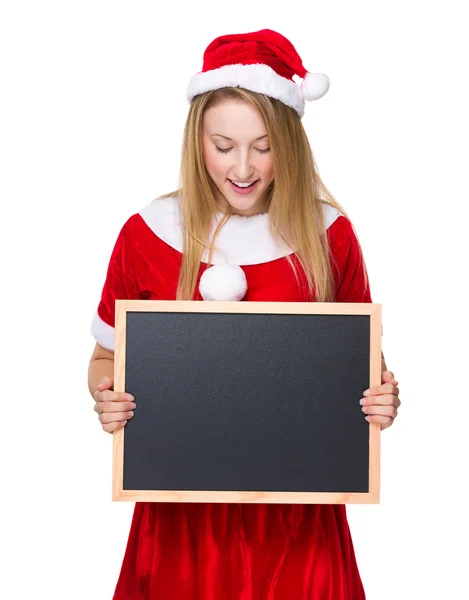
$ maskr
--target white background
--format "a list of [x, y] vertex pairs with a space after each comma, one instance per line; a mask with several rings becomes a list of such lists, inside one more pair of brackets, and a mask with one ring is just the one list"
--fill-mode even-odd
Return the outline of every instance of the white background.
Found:
[[0, 594], [4, 599], [110, 599], [119, 574], [134, 504], [111, 502], [112, 437], [101, 430], [87, 387], [88, 360], [95, 344], [88, 330], [98, 303], [112, 246], [123, 222], [157, 196], [177, 188], [181, 138], [188, 107], [184, 96], [190, 76], [201, 69], [203, 51], [215, 36], [274, 28], [293, 41], [308, 71], [328, 73], [332, 85], [324, 98], [307, 104], [303, 120], [324, 182], [351, 216], [363, 245], [375, 303], [383, 303], [383, 351], [401, 389], [402, 408], [394, 426], [382, 433], [382, 504], [347, 508], [359, 567], [369, 600], [468, 598], [468, 501], [462, 484], [467, 483], [468, 384], [467, 268], [468, 138], [467, 30], [462, 1], [322, 1], [295, 3], [205, 1], [189, 4], [144, 1], [2, 2], [0, 14], [1, 93], [0, 97], [2, 316], [1, 550], [3, 555]]

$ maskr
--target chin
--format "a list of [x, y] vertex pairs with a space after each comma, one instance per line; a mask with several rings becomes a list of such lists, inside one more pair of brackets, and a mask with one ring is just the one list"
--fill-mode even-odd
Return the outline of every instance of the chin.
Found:
[[253, 213], [260, 212], [261, 208], [261, 203], [255, 201], [248, 202], [238, 201], [229, 199], [229, 203], [234, 211], [241, 213]]
[[228, 203], [235, 212], [241, 214], [248, 216], [264, 212], [263, 208], [264, 204], [262, 200], [263, 194], [265, 190], [259, 190], [253, 195], [244, 196], [239, 196], [232, 190], [230, 185], [228, 183], [228, 187], [223, 195], [223, 199], [225, 203]]

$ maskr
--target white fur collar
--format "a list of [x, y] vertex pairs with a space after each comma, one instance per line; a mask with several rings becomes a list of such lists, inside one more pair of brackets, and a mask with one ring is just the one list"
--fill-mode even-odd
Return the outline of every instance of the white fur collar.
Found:
[[[212, 255], [212, 264], [218, 264], [229, 263], [239, 265], [253, 265], [272, 261], [292, 253], [292, 249], [284, 244], [278, 245], [273, 239], [269, 231], [267, 213], [248, 217], [233, 215], [222, 228], [217, 237], [216, 248]], [[182, 253], [183, 245], [183, 239], [179, 208], [179, 198], [175, 196], [156, 200], [145, 207], [139, 213], [149, 227], [159, 238], [178, 251]], [[335, 208], [323, 203], [326, 230], [342, 214]], [[214, 220], [211, 231], [212, 235], [221, 217], [217, 216]], [[208, 262], [208, 248], [202, 255], [202, 262]]]

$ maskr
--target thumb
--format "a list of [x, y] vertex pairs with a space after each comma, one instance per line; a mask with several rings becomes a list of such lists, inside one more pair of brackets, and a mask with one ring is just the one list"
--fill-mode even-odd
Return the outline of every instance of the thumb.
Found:
[[398, 383], [397, 381], [394, 377], [394, 374], [390, 371], [385, 371], [382, 373], [382, 377], [383, 383], [391, 382], [395, 385], [399, 384]]
[[113, 383], [113, 378], [112, 378], [108, 376], [103, 376], [100, 381], [97, 387], [97, 389], [101, 391], [109, 388], [112, 387]]

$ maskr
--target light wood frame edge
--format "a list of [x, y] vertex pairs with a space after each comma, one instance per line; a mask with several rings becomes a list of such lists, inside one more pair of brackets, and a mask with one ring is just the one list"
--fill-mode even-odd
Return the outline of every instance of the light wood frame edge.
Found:
[[[381, 359], [382, 305], [374, 303], [338, 303], [244, 302], [129, 300], [117, 300], [115, 323], [114, 391], [125, 391], [125, 383], [126, 313], [151, 311], [174, 312], [231, 312], [277, 314], [339, 314], [370, 315], [370, 387], [380, 386], [381, 382]], [[124, 427], [113, 433], [113, 476], [112, 501], [159, 502], [280, 503], [301, 504], [307, 503], [326, 504], [334, 503], [355, 504], [372, 504], [379, 503], [380, 475], [380, 424], [369, 423], [369, 493], [319, 492], [275, 492], [163, 490], [123, 490]]]
[[[115, 337], [114, 366], [114, 389], [117, 393], [126, 391], [125, 384], [125, 361], [126, 339], [126, 313], [129, 308], [128, 301], [116, 301], [115, 312]], [[124, 426], [113, 433], [113, 465], [112, 500], [122, 500], [124, 492], [123, 485], [124, 459]]]

